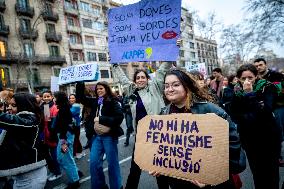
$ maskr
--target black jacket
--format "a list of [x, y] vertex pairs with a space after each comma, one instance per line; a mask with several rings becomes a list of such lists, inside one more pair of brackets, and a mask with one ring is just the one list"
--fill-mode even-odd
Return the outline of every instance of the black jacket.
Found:
[[263, 89], [256, 92], [252, 92], [247, 94], [234, 96], [230, 108], [231, 114], [233, 121], [237, 124], [240, 135], [241, 142], [247, 153], [253, 153], [260, 158], [264, 158], [268, 156], [278, 158], [281, 146], [281, 135], [280, 128], [277, 126], [273, 111], [275, 104], [275, 99], [277, 95], [275, 86], [268, 82]]
[[40, 150], [39, 143], [39, 123], [36, 118], [35, 114], [28, 112], [20, 112], [15, 115], [4, 113], [0, 113], [0, 128], [3, 129], [0, 136], [0, 177], [11, 176], [19, 174], [28, 172], [42, 167], [46, 165], [46, 163]]
[[[111, 128], [109, 135], [113, 137], [118, 137], [122, 135], [123, 135], [123, 131], [120, 125], [123, 121], [124, 117], [121, 105], [120, 105], [116, 99], [112, 98], [107, 98], [109, 99], [104, 99], [102, 108], [101, 112], [101, 116], [99, 116], [99, 123], [103, 125], [107, 126]], [[76, 86], [76, 97], [77, 101], [81, 103], [85, 106], [91, 107], [90, 120], [91, 124], [87, 124], [93, 128], [88, 128], [94, 130], [94, 121], [93, 121], [96, 116], [96, 112], [98, 108], [97, 98], [87, 97], [84, 94], [84, 87], [85, 89], [84, 83], [79, 82]]]

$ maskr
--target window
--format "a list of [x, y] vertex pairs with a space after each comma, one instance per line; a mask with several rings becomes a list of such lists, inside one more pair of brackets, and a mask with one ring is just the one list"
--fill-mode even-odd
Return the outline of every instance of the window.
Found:
[[2, 86], [5, 87], [11, 86], [10, 85], [10, 73], [9, 68], [5, 67], [0, 67], [1, 77]]
[[86, 19], [82, 18], [83, 27], [84, 27], [92, 29], [92, 23], [91, 19]]
[[100, 7], [93, 5], [92, 8], [93, 13], [95, 16], [99, 16], [100, 14]]
[[24, 55], [27, 57], [32, 57], [34, 53], [33, 44], [29, 43], [24, 43]]
[[29, 5], [28, 0], [17, 0], [17, 2], [21, 8], [27, 8]]
[[193, 34], [189, 34], [188, 37], [189, 35], [189, 39], [193, 40]]
[[87, 52], [87, 60], [90, 61], [96, 61], [97, 60], [96, 57], [96, 53], [92, 52]]
[[25, 31], [23, 32], [27, 32], [31, 31], [31, 27], [30, 20], [28, 19], [21, 19], [20, 24], [20, 30]]
[[82, 51], [78, 50], [74, 51], [71, 52], [72, 56], [72, 60], [75, 61], [83, 61], [84, 59]]
[[0, 56], [2, 57], [6, 57], [6, 42], [2, 41], [0, 41]]
[[55, 25], [53, 24], [46, 24], [47, 29], [47, 33], [56, 33], [55, 29]]
[[54, 57], [60, 56], [59, 46], [51, 45], [53, 46], [49, 46], [49, 50], [50, 56], [56, 56]]
[[193, 49], [194, 49], [194, 43], [190, 42], [190, 48]]
[[81, 0], [80, 5], [80, 9], [87, 12], [92, 12], [91, 8], [89, 3], [83, 2]]
[[100, 31], [104, 29], [104, 27], [102, 23], [100, 22], [94, 22], [93, 25], [94, 27], [93, 28], [97, 30], [101, 30]]
[[45, 6], [45, 11], [50, 14], [52, 14], [53, 13], [52, 9], [52, 5], [48, 3], [46, 3]]
[[77, 42], [77, 36], [74, 34], [69, 34], [69, 42], [72, 44], [76, 44]]
[[40, 85], [40, 83], [41, 83], [39, 70], [37, 68], [33, 68], [33, 81], [35, 85]]
[[107, 58], [106, 53], [98, 53], [99, 62], [100, 61], [107, 61]]
[[85, 43], [88, 45], [95, 45], [94, 38], [93, 36], [89, 36], [85, 35]]
[[195, 59], [195, 52], [190, 52], [190, 54], [191, 58]]
[[109, 71], [107, 70], [100, 70], [101, 76], [101, 78], [109, 78]]
[[74, 26], [74, 24], [75, 26], [74, 21], [72, 17], [67, 17], [67, 22], [69, 26]]
[[76, 5], [70, 2], [72, 1], [68, 0], [65, 0], [65, 8], [68, 9], [76, 9]]
[[60, 68], [58, 67], [53, 67], [53, 75], [57, 77], [59, 77], [60, 72]]
[[180, 57], [184, 57], [184, 50], [180, 50], [179, 53]]

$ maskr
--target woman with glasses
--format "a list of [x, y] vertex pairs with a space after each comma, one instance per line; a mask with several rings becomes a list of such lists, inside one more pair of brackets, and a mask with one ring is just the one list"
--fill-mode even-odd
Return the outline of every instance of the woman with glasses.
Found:
[[30, 188], [43, 189], [46, 183], [47, 176], [46, 162], [39, 146], [39, 134], [42, 128], [43, 117], [35, 97], [33, 95], [26, 93], [16, 93], [10, 101], [8, 109], [9, 107], [10, 114], [3, 112], [0, 113], [0, 128], [3, 129], [0, 138], [0, 177], [12, 176], [14, 182], [13, 189]]
[[[137, 69], [134, 74], [133, 81], [130, 81], [123, 71], [121, 67], [115, 64], [113, 68], [114, 77], [118, 78], [124, 89], [125, 94], [129, 97], [129, 105], [131, 110], [133, 121], [134, 128], [136, 129], [139, 120], [140, 120], [147, 115], [152, 115], [159, 114], [160, 111], [165, 105], [162, 94], [163, 90], [163, 81], [165, 73], [171, 68], [172, 64], [171, 62], [163, 62], [158, 69], [155, 74], [155, 78], [151, 81], [149, 74], [143, 69]], [[132, 158], [131, 165], [130, 172], [127, 181], [125, 189], [136, 189], [138, 188], [141, 172], [141, 170], [138, 165], [134, 162], [134, 158]], [[135, 149], [133, 149], [132, 157], [134, 153]]]
[[230, 110], [232, 118], [236, 124], [237, 123], [241, 141], [243, 148], [245, 149], [249, 164], [253, 175], [255, 188], [265, 188], [274, 189], [279, 188], [279, 173], [278, 160], [281, 147], [281, 134], [280, 130], [277, 126], [273, 111], [275, 103], [275, 98], [277, 95], [277, 88], [267, 80], [257, 79], [257, 70], [255, 66], [251, 64], [247, 64], [241, 66], [237, 71], [237, 77], [240, 82], [235, 87], [235, 94], [232, 100]]
[[[212, 103], [213, 99], [208, 93], [207, 91], [201, 90], [195, 80], [192, 76], [180, 70], [170, 70], [166, 75], [164, 81], [164, 94], [167, 100], [169, 101], [169, 105], [162, 109], [161, 114], [163, 115], [181, 113], [203, 114], [210, 113], [214, 113], [221, 117], [229, 122], [229, 152], [230, 180], [224, 183], [217, 186], [206, 186], [206, 188], [231, 189], [236, 189], [233, 181], [232, 175], [240, 172], [245, 169], [245, 157], [240, 165], [240, 157], [245, 155], [241, 149], [239, 138], [238, 134], [236, 130], [236, 126], [231, 120], [227, 113], [222, 109], [216, 105]], [[178, 179], [160, 175], [154, 171], [149, 174], [156, 176], [157, 180], [158, 188], [161, 189], [179, 189], [183, 188], [192, 189], [203, 187], [205, 187], [205, 184], [200, 183], [197, 181], [185, 181]]]

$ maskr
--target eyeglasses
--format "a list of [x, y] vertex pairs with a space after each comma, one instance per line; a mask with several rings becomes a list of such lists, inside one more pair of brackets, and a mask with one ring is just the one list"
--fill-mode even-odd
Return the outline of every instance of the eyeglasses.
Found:
[[171, 88], [175, 90], [179, 88], [182, 84], [178, 81], [172, 83], [171, 84], [167, 83], [164, 84], [164, 88], [165, 90], [169, 90]]

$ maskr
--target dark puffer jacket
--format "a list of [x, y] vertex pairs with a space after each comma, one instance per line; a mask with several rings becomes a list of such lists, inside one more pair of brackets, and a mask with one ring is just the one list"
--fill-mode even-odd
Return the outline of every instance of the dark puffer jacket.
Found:
[[3, 129], [0, 135], [0, 177], [11, 176], [19, 174], [28, 172], [42, 167], [46, 165], [46, 162], [43, 157], [40, 151], [39, 146], [39, 123], [36, 118], [35, 114], [28, 112], [20, 112], [15, 115], [4, 113], [0, 113], [0, 128]]

